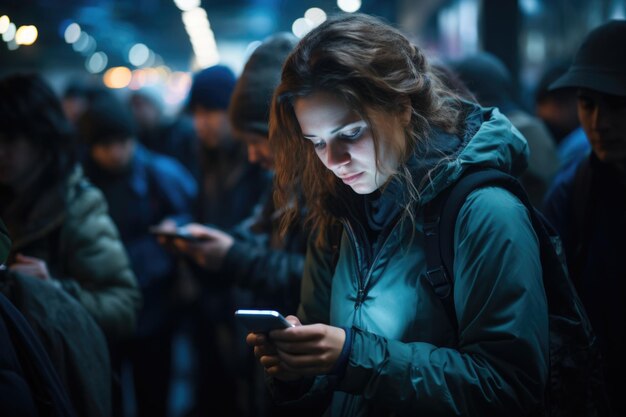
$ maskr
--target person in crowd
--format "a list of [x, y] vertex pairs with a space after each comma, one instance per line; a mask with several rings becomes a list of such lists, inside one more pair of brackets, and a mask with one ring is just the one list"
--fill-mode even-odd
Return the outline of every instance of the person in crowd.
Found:
[[164, 104], [160, 92], [152, 88], [145, 87], [130, 94], [129, 102], [137, 130], [137, 140], [145, 147], [155, 152], [175, 158], [196, 177], [199, 175], [199, 164], [198, 155], [199, 147], [191, 121], [185, 116], [170, 118], [164, 114]]
[[[194, 212], [194, 222], [226, 230], [232, 228], [249, 216], [255, 206], [271, 186], [271, 174], [258, 165], [248, 163], [245, 146], [240, 142], [234, 140], [227, 110], [236, 81], [234, 74], [227, 66], [216, 65], [202, 70], [194, 75], [187, 104], [200, 145], [200, 174], [198, 178], [199, 192]], [[237, 415], [239, 404], [234, 370], [238, 365], [232, 354], [236, 341], [232, 313], [237, 296], [231, 284], [222, 279], [207, 279], [207, 271], [185, 259], [182, 263], [179, 290], [181, 301], [185, 305], [186, 321], [196, 355], [195, 378], [195, 404], [188, 415]]]
[[[456, 242], [454, 299], [458, 321], [457, 332], [427, 279], [421, 208], [470, 168], [488, 166], [516, 174], [525, 168], [528, 149], [524, 138], [497, 109], [485, 109], [454, 96], [435, 78], [423, 53], [395, 29], [370, 16], [354, 14], [331, 18], [307, 34], [287, 59], [271, 107], [269, 138], [276, 160], [277, 207], [286, 210], [284, 229], [298, 218], [299, 202], [292, 197], [301, 188], [308, 210], [306, 219], [316, 234], [308, 249], [302, 284], [301, 303], [297, 316], [287, 317], [296, 327], [272, 331], [267, 335], [250, 333], [246, 339], [267, 371], [275, 398], [282, 403], [301, 403], [326, 409], [326, 415], [356, 416], [417, 415], [528, 415], [541, 409], [548, 376], [548, 317], [537, 239], [525, 207], [515, 196], [497, 186], [474, 190], [461, 209], [455, 229]], [[344, 226], [337, 254], [332, 250], [329, 235], [339, 221]]]
[[14, 242], [7, 266], [12, 270], [37, 277], [63, 289], [76, 298], [95, 319], [111, 343], [130, 335], [134, 329], [136, 312], [141, 300], [139, 290], [117, 230], [107, 212], [106, 203], [100, 191], [88, 183], [76, 161], [71, 129], [61, 109], [59, 101], [44, 80], [39, 75], [14, 75], [0, 79], [0, 211]]
[[[272, 189], [268, 188], [251, 215], [237, 226], [227, 231], [195, 223], [184, 226], [189, 233], [203, 240], [195, 243], [179, 239], [175, 242], [178, 252], [189, 257], [209, 273], [206, 279], [220, 279], [245, 291], [237, 291], [235, 300], [238, 308], [278, 309], [295, 313], [297, 307], [306, 246], [306, 236], [300, 224], [292, 228], [284, 238], [278, 238], [278, 228], [281, 212], [275, 209], [272, 198]], [[268, 133], [269, 108], [274, 90], [278, 84], [283, 61], [296, 44], [296, 37], [287, 33], [279, 33], [266, 38], [249, 58], [233, 92], [229, 109], [229, 116], [235, 139], [247, 146], [249, 163], [261, 165], [266, 170], [274, 170], [273, 152], [269, 146]], [[254, 361], [244, 343], [240, 356], [244, 365], [243, 375], [250, 394], [257, 393]], [[277, 415], [278, 410], [268, 409], [267, 399], [253, 399], [248, 404], [257, 405], [248, 410], [241, 410], [239, 415]], [[239, 329], [240, 336], [244, 334], [245, 329]]]
[[221, 65], [216, 65], [198, 72], [193, 78], [188, 100], [188, 108], [191, 113], [196, 134], [201, 145], [201, 176], [198, 180], [200, 191], [196, 218], [199, 222], [226, 228], [232, 227], [248, 216], [254, 206], [270, 185], [270, 176], [262, 168], [247, 161], [246, 150], [242, 144], [233, 140], [227, 111], [236, 80], [234, 75], [228, 67]]
[[606, 365], [607, 389], [615, 417], [624, 415], [626, 411], [622, 397], [622, 380], [626, 367], [623, 351], [626, 347], [626, 328], [622, 319], [626, 316], [626, 265], [623, 260], [626, 249], [626, 48], [626, 20], [615, 20], [602, 25], [589, 33], [581, 45], [569, 70], [549, 87], [554, 90], [574, 89], [578, 98], [578, 118], [593, 151], [590, 155], [559, 174], [546, 200], [544, 212], [562, 236], [571, 279], [577, 287], [601, 346]]
[[79, 119], [85, 111], [89, 108], [92, 103], [101, 97], [105, 97], [108, 95], [108, 91], [103, 86], [93, 85], [85, 82], [73, 81], [68, 84], [62, 94], [61, 101], [62, 108], [65, 115], [68, 120], [72, 125], [76, 125]]
[[195, 180], [189, 172], [174, 159], [151, 152], [137, 142], [131, 117], [116, 97], [112, 96], [94, 103], [78, 121], [79, 134], [88, 146], [88, 156], [84, 163], [85, 175], [103, 192], [109, 207], [109, 212], [118, 229], [140, 287], [144, 303], [138, 314], [137, 326], [133, 337], [124, 344], [118, 353], [121, 361], [128, 361], [132, 369], [137, 416], [167, 416], [171, 369], [171, 345], [176, 323], [171, 292], [177, 275], [175, 258], [160, 246], [155, 235], [150, 233], [150, 228], [165, 222], [189, 222], [192, 218], [192, 208], [197, 192]]
[[[41, 344], [47, 358], [38, 360], [49, 361], [78, 416], [93, 417], [111, 417], [111, 379], [109, 351], [105, 337], [98, 325], [79, 303], [68, 293], [33, 276], [0, 267], [0, 295], [6, 298], [15, 308], [38, 340], [32, 343]], [[42, 387], [35, 379], [28, 382], [34, 384], [36, 389]], [[0, 409], [7, 410], [0, 405]], [[20, 350], [26, 346], [20, 346]]]
[[576, 91], [572, 89], [560, 89], [552, 90], [548, 87], [568, 70], [568, 65], [562, 64], [556, 64], [549, 68], [539, 81], [535, 97], [535, 112], [538, 118], [542, 119], [552, 134], [557, 146], [557, 153], [560, 165], [559, 170], [567, 170], [570, 165], [576, 163], [589, 154], [590, 150], [589, 143], [578, 120]]
[[488, 53], [484, 52], [464, 58], [453, 64], [453, 68], [481, 105], [491, 107], [497, 107], [523, 135], [528, 142], [530, 153], [527, 170], [522, 174], [520, 179], [532, 202], [535, 206], [540, 207], [547, 191], [559, 166], [554, 141], [543, 122], [524, 111], [515, 101], [514, 84], [510, 73], [504, 64], [496, 57]]

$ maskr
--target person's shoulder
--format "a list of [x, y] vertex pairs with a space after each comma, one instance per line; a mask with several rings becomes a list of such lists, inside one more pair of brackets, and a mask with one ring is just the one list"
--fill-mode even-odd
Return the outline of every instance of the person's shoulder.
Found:
[[508, 231], [515, 234], [522, 224], [530, 224], [530, 214], [528, 209], [518, 197], [506, 189], [496, 186], [486, 186], [472, 191], [468, 196], [459, 213], [457, 226], [471, 233], [476, 230], [480, 229], [489, 231], [489, 233], [495, 232], [502, 233]]
[[84, 174], [81, 168], [77, 167], [66, 179], [66, 192], [65, 199], [66, 211], [71, 219], [81, 218], [95, 212], [106, 212], [108, 208], [105, 198], [101, 190], [91, 183]]
[[520, 208], [526, 208], [521, 200], [509, 190], [495, 185], [484, 186], [471, 192], [468, 196], [463, 206], [463, 209], [469, 209], [477, 211], [487, 211], [489, 215], [497, 215], [506, 216], [507, 212]]
[[191, 180], [191, 175], [189, 172], [179, 161], [172, 157], [149, 150], [142, 146], [137, 148], [139, 159], [144, 165], [161, 179], [166, 181], [179, 179], [182, 177]]

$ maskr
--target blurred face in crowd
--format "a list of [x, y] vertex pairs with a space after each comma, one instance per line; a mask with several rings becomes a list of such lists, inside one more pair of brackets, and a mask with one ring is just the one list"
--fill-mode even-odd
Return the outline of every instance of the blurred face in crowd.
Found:
[[393, 115], [370, 112], [369, 118], [378, 135], [379, 148], [377, 156], [371, 125], [343, 102], [330, 94], [316, 93], [310, 96], [297, 99], [294, 108], [304, 138], [310, 141], [322, 163], [347, 185], [351, 187], [357, 194], [370, 194], [385, 183], [396, 170], [399, 158], [398, 146], [402, 146], [405, 141], [403, 128], [398, 117]]
[[193, 121], [196, 133], [202, 144], [207, 149], [214, 149], [218, 147], [225, 136], [229, 135], [229, 123], [226, 110], [216, 109], [207, 109], [198, 105], [193, 110]]
[[24, 137], [19, 137], [15, 139], [11, 139], [4, 137], [0, 133], [0, 184], [11, 187], [22, 187], [26, 185], [37, 176], [44, 164], [42, 160], [42, 151]]
[[61, 103], [63, 111], [68, 120], [73, 124], [75, 124], [83, 113], [87, 110], [88, 102], [86, 98], [77, 96], [70, 96], [62, 99]]
[[578, 89], [578, 115], [582, 126], [592, 147], [593, 151], [600, 161], [611, 164], [626, 164], [626, 96], [614, 96], [587, 89]]
[[272, 170], [274, 167], [274, 158], [273, 153], [270, 147], [268, 136], [253, 132], [236, 130], [234, 133], [234, 137], [238, 140], [242, 141], [247, 147], [248, 159], [250, 163], [257, 164], [268, 170]]
[[100, 143], [92, 145], [90, 150], [91, 156], [98, 166], [107, 171], [113, 173], [122, 171], [129, 166], [134, 155], [135, 147], [135, 141], [129, 138], [130, 139], [115, 141], [108, 143]]
[[536, 113], [539, 118], [543, 120], [557, 141], [559, 141], [579, 126], [577, 111], [577, 100], [575, 93], [566, 89], [556, 91], [536, 103]]
[[134, 118], [138, 126], [142, 129], [149, 129], [156, 128], [159, 124], [161, 117], [161, 111], [157, 104], [147, 98], [140, 95], [136, 95], [131, 98], [130, 103]]

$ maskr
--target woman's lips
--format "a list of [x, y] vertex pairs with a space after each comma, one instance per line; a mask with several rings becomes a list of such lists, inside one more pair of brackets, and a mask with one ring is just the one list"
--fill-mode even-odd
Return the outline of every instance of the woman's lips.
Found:
[[340, 177], [345, 184], [349, 185], [352, 183], [353, 183], [358, 180], [363, 173], [362, 172], [353, 175], [343, 176]]

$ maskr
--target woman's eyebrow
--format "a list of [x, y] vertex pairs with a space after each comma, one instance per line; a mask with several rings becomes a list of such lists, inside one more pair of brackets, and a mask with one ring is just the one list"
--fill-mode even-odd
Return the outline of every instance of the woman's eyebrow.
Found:
[[[356, 120], [358, 121], [353, 121], [345, 123], [337, 127], [330, 132], [331, 135], [334, 134], [348, 126], [362, 122], [362, 120]], [[304, 134], [303, 132], [303, 137], [308, 138], [317, 137], [314, 135]]]

